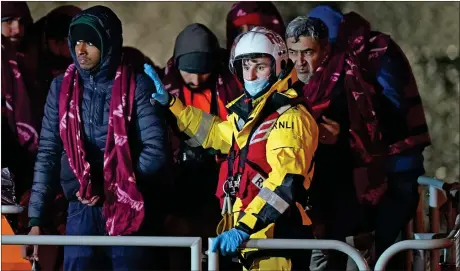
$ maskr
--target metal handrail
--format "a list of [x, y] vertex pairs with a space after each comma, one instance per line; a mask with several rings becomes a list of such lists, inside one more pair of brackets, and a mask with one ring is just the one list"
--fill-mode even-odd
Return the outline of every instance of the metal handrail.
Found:
[[1, 213], [4, 214], [18, 214], [23, 212], [25, 208], [19, 205], [1, 205]]
[[[351, 246], [343, 242], [334, 240], [301, 239], [252, 239], [240, 247], [245, 248], [274, 249], [325, 249], [341, 251], [351, 257], [355, 262], [360, 270], [365, 271], [369, 271], [371, 270], [367, 262], [357, 250]], [[209, 250], [208, 255], [208, 271], [215, 271], [219, 270], [218, 261], [219, 256], [217, 252], [212, 252], [211, 250], [213, 242], [213, 238], [208, 238], [208, 245]]]
[[444, 181], [435, 178], [424, 176], [420, 176], [417, 181], [419, 185], [423, 185], [433, 187], [435, 188], [443, 191], [443, 189]]
[[[432, 231], [439, 232], [440, 228], [440, 212], [439, 208], [449, 200], [450, 196], [454, 196], [459, 191], [445, 191], [444, 186], [445, 182], [439, 179], [429, 177], [425, 176], [420, 176], [418, 179], [418, 185], [429, 186], [429, 202], [431, 217], [430, 222]], [[457, 260], [446, 256], [451, 253], [445, 251], [444, 258], [444, 263], [451, 263], [454, 261], [457, 267], [460, 267], [459, 249], [454, 246], [450, 248], [450, 252], [457, 256]], [[439, 250], [431, 250], [431, 265], [432, 269], [438, 267], [439, 263]], [[451, 221], [451, 213], [447, 219], [448, 225], [450, 225]], [[440, 234], [434, 234], [433, 239], [439, 238]], [[451, 211], [452, 205], [447, 208]], [[456, 245], [457, 247], [459, 242], [457, 238]], [[444, 237], [448, 234], [441, 234]], [[416, 234], [420, 236], [418, 233], [414, 233], [414, 237]], [[460, 206], [457, 206], [458, 209]], [[455, 228], [455, 222], [454, 225]]]
[[191, 247], [191, 268], [195, 271], [201, 271], [202, 269], [201, 259], [202, 245], [202, 241], [200, 237], [162, 237], [140, 236], [64, 236], [42, 235], [2, 235], [1, 245], [69, 245], [92, 246], [138, 246], [161, 247]]
[[[420, 250], [429, 250], [449, 248], [456, 244], [459, 240], [460, 236], [460, 215], [457, 215], [456, 224], [454, 228], [447, 237], [442, 239], [426, 240], [407, 240], [396, 243], [391, 246], [386, 250], [382, 254], [377, 261], [374, 270], [377, 271], [384, 271], [389, 261], [393, 256], [402, 251], [407, 250], [415, 249]], [[457, 259], [458, 257], [458, 250], [457, 252]]]

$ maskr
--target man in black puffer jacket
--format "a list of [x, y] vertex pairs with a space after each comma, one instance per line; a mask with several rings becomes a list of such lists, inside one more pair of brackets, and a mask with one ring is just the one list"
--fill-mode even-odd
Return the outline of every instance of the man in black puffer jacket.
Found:
[[[108, 136], [110, 103], [115, 94], [115, 83], [119, 75], [116, 71], [122, 60], [122, 28], [120, 20], [109, 8], [102, 6], [95, 6], [81, 12], [72, 19], [68, 38], [70, 51], [79, 76], [78, 80], [83, 92], [80, 107], [83, 146], [86, 153], [85, 160], [91, 165], [90, 182], [93, 188], [104, 183], [104, 153]], [[69, 161], [65, 143], [60, 132], [60, 92], [65, 90], [66, 75], [57, 77], [52, 83], [47, 99], [40, 138], [40, 143], [36, 163], [29, 212], [31, 230], [29, 234], [41, 234], [40, 227], [46, 224], [45, 206], [53, 192], [53, 187], [58, 186], [57, 176], [60, 170], [60, 183], [69, 202], [67, 225], [66, 231], [67, 235], [107, 235], [105, 219], [102, 214], [104, 196], [87, 198], [80, 194], [80, 183], [75, 171]], [[158, 180], [157, 176], [164, 167], [167, 160], [165, 125], [160, 109], [150, 104], [149, 98], [154, 89], [150, 79], [145, 74], [135, 74], [135, 95], [133, 105], [132, 118], [128, 117], [129, 123], [127, 138], [131, 153], [132, 165], [139, 191], [144, 195], [145, 209], [148, 205], [147, 201], [152, 197], [153, 183]], [[64, 270], [99, 270], [103, 269], [124, 270], [146, 270], [145, 262], [151, 256], [146, 256], [146, 249], [142, 247], [105, 247], [65, 246], [64, 251]], [[133, 234], [149, 235], [146, 228], [150, 229], [146, 218], [139, 231]], [[117, 166], [116, 175], [123, 174]], [[115, 133], [115, 144], [120, 144]], [[32, 256], [37, 255], [37, 247]], [[69, 121], [65, 129], [69, 129]], [[149, 216], [146, 209], [145, 217]]]

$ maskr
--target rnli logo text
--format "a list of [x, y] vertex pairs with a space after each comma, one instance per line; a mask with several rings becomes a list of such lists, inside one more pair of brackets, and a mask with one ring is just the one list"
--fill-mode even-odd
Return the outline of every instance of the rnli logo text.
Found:
[[273, 128], [274, 129], [293, 129], [294, 127], [294, 122], [284, 121], [280, 121], [276, 122]]

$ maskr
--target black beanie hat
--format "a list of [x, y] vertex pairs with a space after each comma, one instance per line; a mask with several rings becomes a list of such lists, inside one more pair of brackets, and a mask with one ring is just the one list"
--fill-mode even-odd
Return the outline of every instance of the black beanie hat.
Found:
[[218, 68], [220, 56], [219, 54], [220, 50], [219, 43], [217, 37], [204, 25], [195, 23], [187, 26], [177, 37], [176, 39], [174, 51], [174, 59], [176, 67], [180, 70], [191, 73], [196, 73], [200, 74], [211, 73], [217, 68]]
[[102, 41], [100, 36], [98, 33], [95, 29], [95, 28], [87, 24], [77, 24], [72, 27], [71, 34], [73, 45], [74, 47], [77, 41], [85, 41], [90, 43], [93, 45], [101, 51], [102, 51], [102, 47], [103, 41]]
[[190, 73], [201, 74], [212, 73], [216, 67], [217, 58], [216, 58], [215, 54], [206, 52], [194, 52], [192, 53], [184, 54], [177, 59], [177, 65], [178, 69]]

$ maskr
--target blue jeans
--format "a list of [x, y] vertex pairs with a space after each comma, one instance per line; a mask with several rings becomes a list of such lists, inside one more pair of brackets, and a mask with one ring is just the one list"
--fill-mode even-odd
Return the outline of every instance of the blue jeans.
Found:
[[[145, 262], [152, 255], [148, 255], [149, 248], [143, 247], [117, 246], [111, 247], [79, 246], [64, 246], [64, 270], [68, 271], [75, 270], [146, 270]], [[78, 201], [73, 201], [69, 203], [66, 231], [66, 235], [87, 235], [100, 236], [107, 235], [105, 228], [105, 221], [102, 215], [102, 206], [88, 206], [83, 204]]]

